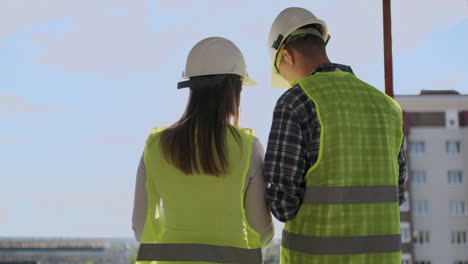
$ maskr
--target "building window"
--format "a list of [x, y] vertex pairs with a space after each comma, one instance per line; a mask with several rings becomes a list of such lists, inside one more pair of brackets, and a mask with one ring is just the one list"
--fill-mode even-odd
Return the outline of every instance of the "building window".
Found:
[[409, 143], [410, 154], [416, 155], [420, 155], [424, 153], [425, 151], [425, 142], [421, 141], [414, 141]]
[[430, 231], [426, 230], [415, 230], [414, 232], [413, 241], [415, 245], [420, 246], [429, 244], [430, 240]]
[[408, 192], [405, 192], [405, 197], [404, 195], [405, 199], [404, 201], [400, 206], [400, 211], [404, 212], [408, 212], [410, 208], [409, 197]]
[[402, 222], [400, 223], [401, 237], [401, 242], [404, 243], [409, 243], [411, 242], [411, 238], [410, 225], [408, 222]]
[[415, 216], [426, 216], [428, 211], [428, 201], [426, 200], [414, 200], [413, 203], [413, 212]]
[[456, 260], [452, 263], [455, 264], [468, 264], [468, 260]]
[[467, 231], [462, 231], [456, 230], [458, 231], [452, 231], [451, 236], [451, 241], [452, 245], [466, 245], [467, 243]]
[[426, 184], [427, 176], [426, 178], [426, 173], [425, 171], [417, 170], [413, 170], [410, 175], [412, 184], [416, 185], [425, 184]]
[[462, 200], [451, 200], [450, 203], [450, 212], [452, 216], [464, 216], [466, 211], [465, 208], [465, 202]]
[[463, 184], [463, 178], [462, 171], [458, 170], [454, 170], [452, 171], [448, 171], [448, 183], [451, 184]]
[[417, 260], [416, 259], [415, 264], [431, 264], [431, 261], [427, 260]]
[[446, 142], [446, 151], [448, 155], [455, 156], [460, 154], [461, 152], [461, 146], [460, 141], [456, 141], [450, 140]]
[[407, 253], [402, 253], [402, 264], [411, 264], [412, 262], [412, 255]]
[[455, 129], [459, 128], [459, 111], [455, 109], [450, 109], [445, 112], [446, 127], [449, 129]]

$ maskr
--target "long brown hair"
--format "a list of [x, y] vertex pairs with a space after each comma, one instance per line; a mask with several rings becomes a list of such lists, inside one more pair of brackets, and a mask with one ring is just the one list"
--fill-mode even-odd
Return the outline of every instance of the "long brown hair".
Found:
[[240, 95], [242, 88], [242, 81], [240, 76], [233, 74], [228, 74], [220, 81], [213, 81], [221, 76], [217, 75], [190, 78], [192, 80], [198, 78], [212, 78], [213, 82], [198, 87], [196, 86], [191, 87], [189, 99], [184, 113], [180, 119], [170, 127], [162, 132], [160, 144], [165, 159], [174, 166], [186, 174], [196, 174], [201, 173], [218, 176], [229, 172], [229, 167], [226, 138], [226, 133], [228, 129], [232, 132], [236, 140], [240, 145], [240, 136], [231, 124], [231, 119], [237, 126], [239, 117]]

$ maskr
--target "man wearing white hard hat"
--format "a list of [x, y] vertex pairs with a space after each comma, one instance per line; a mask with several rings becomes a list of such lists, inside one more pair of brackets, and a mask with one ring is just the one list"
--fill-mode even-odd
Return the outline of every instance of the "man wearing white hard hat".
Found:
[[242, 86], [256, 84], [248, 76], [244, 59], [240, 50], [229, 40], [218, 37], [203, 39], [193, 47], [188, 56], [183, 78], [188, 80], [177, 83], [179, 88], [190, 88], [190, 96], [185, 112], [180, 119], [168, 128], [155, 128], [147, 140], [137, 173], [133, 219], [133, 227], [136, 239], [141, 243], [136, 262], [142, 264], [159, 263], [239, 263], [262, 263], [262, 255], [261, 248], [266, 246], [272, 238], [274, 232], [270, 214], [265, 203], [265, 183], [263, 177], [263, 148], [251, 129], [238, 127], [240, 97]]
[[264, 170], [265, 178], [269, 186], [266, 193], [268, 205], [273, 215], [284, 224], [281, 251], [281, 263], [320, 264], [352, 263], [357, 264], [401, 264], [399, 205], [404, 201], [404, 185], [406, 177], [406, 158], [403, 146], [402, 109], [393, 99], [356, 77], [349, 66], [331, 63], [326, 52], [326, 45], [329, 39], [327, 24], [304, 8], [287, 8], [277, 16], [271, 27], [268, 44], [270, 52], [272, 75], [272, 86], [278, 88], [289, 88], [279, 99], [275, 107], [265, 160]]

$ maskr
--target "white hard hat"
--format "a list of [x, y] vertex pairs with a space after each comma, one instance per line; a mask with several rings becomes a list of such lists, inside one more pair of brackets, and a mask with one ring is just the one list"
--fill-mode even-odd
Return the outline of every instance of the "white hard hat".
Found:
[[[211, 37], [202, 40], [195, 45], [191, 50], [188, 55], [184, 72], [183, 71], [182, 78], [187, 79], [193, 77], [211, 75], [216, 75], [235, 74], [243, 77], [243, 86], [251, 86], [256, 85], [256, 82], [249, 78], [246, 68], [246, 64], [243, 55], [237, 46], [231, 41], [227, 39], [219, 37]], [[192, 80], [180, 82], [177, 87], [180, 88], [190, 87]]]
[[272, 70], [272, 88], [289, 88], [290, 84], [279, 74], [276, 68], [275, 63], [278, 51], [285, 40], [294, 32], [300, 28], [307, 25], [319, 25], [320, 32], [321, 36], [325, 43], [327, 42], [329, 38], [327, 26], [324, 21], [318, 19], [309, 11], [303, 8], [293, 7], [284, 10], [277, 16], [272, 25], [270, 30], [268, 44], [269, 51]]

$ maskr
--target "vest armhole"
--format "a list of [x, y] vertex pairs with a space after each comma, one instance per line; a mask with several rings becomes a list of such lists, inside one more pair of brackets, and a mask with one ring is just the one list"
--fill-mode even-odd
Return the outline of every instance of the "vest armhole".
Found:
[[324, 136], [325, 127], [321, 117], [320, 107], [316, 102], [316, 101], [312, 95], [310, 94], [308, 90], [304, 88], [303, 82], [302, 80], [298, 82], [298, 83], [301, 88], [310, 100], [312, 100], [315, 106], [316, 111], [318, 120], [320, 125], [320, 132], [319, 147], [319, 151], [318, 156], [316, 161], [307, 171], [305, 178], [307, 179], [307, 175], [308, 175], [318, 167], [321, 161], [323, 156]]
[[[244, 190], [247, 183], [247, 175], [250, 169], [253, 150], [253, 138], [255, 135], [255, 131], [254, 133], [253, 129], [236, 127], [237, 128], [247, 137], [248, 149], [245, 168], [243, 172], [242, 179], [242, 183], [240, 195], [241, 202], [241, 206], [242, 218], [245, 223], [247, 228], [251, 233], [256, 234], [259, 236], [261, 235], [252, 227], [248, 221], [246, 214], [245, 207], [245, 195]], [[260, 245], [261, 241], [258, 241], [259, 245]]]

